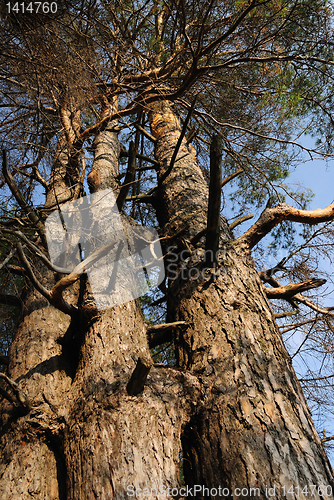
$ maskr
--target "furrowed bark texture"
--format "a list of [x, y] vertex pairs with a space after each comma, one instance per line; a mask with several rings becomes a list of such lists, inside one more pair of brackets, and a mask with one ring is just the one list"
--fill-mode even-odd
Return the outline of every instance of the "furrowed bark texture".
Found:
[[[94, 165], [87, 179], [91, 192], [95, 192], [100, 190], [109, 188], [114, 190], [116, 197], [119, 189], [119, 184], [117, 180], [120, 149], [120, 145], [118, 139], [118, 135], [114, 130], [118, 123], [117, 119], [109, 122], [105, 130], [97, 135], [93, 143], [94, 155]], [[117, 101], [116, 99], [110, 104], [105, 102], [102, 113], [102, 119], [117, 111]]]
[[[64, 352], [59, 341], [73, 328], [69, 317], [53, 307], [30, 285], [24, 302], [24, 306], [15, 337], [9, 351], [8, 376], [19, 384], [20, 389], [27, 395], [33, 408], [28, 414], [4, 401], [1, 406], [0, 483], [0, 496], [9, 500], [16, 500], [22, 498], [51, 499], [66, 499], [66, 474], [64, 457], [61, 451], [62, 434], [66, 412], [65, 402], [69, 401], [72, 375], [71, 354]], [[58, 147], [56, 157], [53, 167], [53, 185], [47, 192], [46, 207], [50, 208], [69, 199], [74, 195], [66, 174], [69, 164], [69, 156], [63, 136]], [[51, 290], [55, 282], [53, 273], [45, 269], [38, 261], [34, 259], [35, 273], [43, 286]], [[63, 294], [73, 302], [70, 292]]]
[[[78, 307], [78, 313], [71, 318], [51, 306], [35, 290], [29, 294], [25, 307], [25, 311], [10, 351], [9, 376], [16, 381], [30, 399], [32, 410], [25, 415], [8, 403], [2, 403], [0, 490], [2, 497], [11, 500], [30, 498], [41, 500], [84, 500], [92, 498], [102, 500], [128, 498], [128, 487], [142, 488], [177, 487], [180, 483], [179, 469], [182, 427], [194, 411], [200, 392], [200, 387], [197, 378], [177, 370], [154, 367], [150, 370], [143, 392], [131, 397], [126, 389], [139, 357], [151, 360], [147, 337], [147, 330], [138, 302], [132, 301], [98, 313], [82, 284], [64, 291], [64, 298]], [[100, 144], [108, 152], [107, 144], [116, 145], [117, 136], [113, 129], [108, 129], [96, 141], [94, 170], [103, 181], [93, 183], [95, 191], [117, 185], [115, 179], [117, 163], [112, 146], [109, 155], [101, 158]], [[40, 269], [41, 281], [49, 290], [55, 282], [55, 276]], [[155, 497], [162, 500], [166, 495], [159, 494]], [[59, 182], [59, 189], [64, 190], [64, 184]], [[61, 193], [56, 190], [55, 194], [58, 199]]]
[[[207, 226], [207, 213], [209, 189], [196, 159], [193, 147], [183, 141], [180, 148], [172, 171], [159, 187], [157, 194], [157, 209], [160, 223], [163, 229], [164, 235], [172, 236], [183, 228], [187, 229], [183, 236], [189, 238], [193, 237]], [[151, 128], [157, 140], [155, 154], [160, 163], [159, 176], [159, 180], [168, 169], [173, 152], [180, 134], [180, 123], [172, 111], [168, 103], [163, 102], [152, 106], [150, 114]], [[230, 239], [230, 234], [226, 221], [222, 219], [222, 239]], [[173, 199], [173, 203], [168, 202]]]
[[[88, 320], [80, 353], [80, 358], [72, 389], [73, 404], [69, 410], [64, 444], [68, 478], [68, 498], [78, 500], [85, 498], [116, 499], [128, 498], [127, 487], [133, 485], [137, 488], [154, 487], [158, 489], [160, 485], [177, 486], [179, 482], [179, 461], [181, 426], [188, 413], [185, 407], [194, 398], [187, 395], [189, 391], [179, 379], [180, 375], [161, 369], [151, 369], [143, 392], [137, 396], [129, 396], [126, 387], [135, 368], [138, 358], [151, 359], [143, 317], [137, 300], [107, 310]], [[115, 178], [118, 172], [119, 146], [113, 123], [95, 139], [95, 158], [90, 179], [94, 175], [94, 191], [112, 187], [116, 196], [118, 189]], [[98, 222], [101, 235], [105, 229], [96, 214], [94, 217]], [[195, 386], [190, 392], [198, 391], [195, 378]]]
[[[275, 498], [285, 498], [289, 487], [300, 488], [298, 498], [306, 499], [310, 494], [310, 485], [323, 486], [314, 492], [315, 498], [326, 497], [325, 487], [333, 484], [332, 470], [312, 422], [306, 402], [274, 320], [271, 309], [252, 264], [228, 240], [229, 235], [226, 230], [221, 237], [225, 244], [220, 255], [218, 269], [207, 270], [198, 259], [179, 263], [178, 277], [170, 280], [168, 299], [168, 321], [185, 321], [190, 325], [188, 329], [179, 329], [175, 337], [175, 347], [180, 367], [196, 375], [202, 387], [201, 400], [189, 423], [184, 428], [183, 439], [184, 472], [186, 484], [229, 489], [228, 498], [237, 498], [239, 492], [243, 498], [268, 498], [266, 487], [275, 488]], [[207, 207], [207, 187], [193, 156], [189, 156], [175, 165], [175, 169], [161, 185], [161, 205], [158, 215], [167, 232], [180, 229], [175, 221], [188, 221], [193, 230], [202, 228]], [[165, 104], [155, 106], [150, 113], [152, 133], [157, 137], [156, 158], [162, 165], [160, 173], [168, 163], [180, 132], [176, 119]], [[200, 250], [192, 248], [193, 254], [198, 256]]]

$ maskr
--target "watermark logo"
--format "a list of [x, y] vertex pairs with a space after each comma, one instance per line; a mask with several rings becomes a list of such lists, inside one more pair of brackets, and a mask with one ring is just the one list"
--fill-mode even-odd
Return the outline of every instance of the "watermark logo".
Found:
[[50, 214], [46, 221], [46, 234], [50, 259], [54, 267], [65, 273], [78, 272], [87, 273], [97, 309], [102, 310], [134, 300], [160, 284], [164, 278], [164, 268], [162, 251], [157, 232], [152, 228], [133, 225], [127, 223], [123, 225], [122, 218], [117, 208], [116, 201], [112, 190], [107, 189], [65, 204]]

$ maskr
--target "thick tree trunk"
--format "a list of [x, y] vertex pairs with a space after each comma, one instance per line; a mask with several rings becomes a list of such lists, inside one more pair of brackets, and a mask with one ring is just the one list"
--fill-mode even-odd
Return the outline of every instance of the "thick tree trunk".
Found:
[[[72, 330], [71, 318], [53, 307], [31, 285], [27, 284], [28, 288], [19, 324], [9, 352], [8, 376], [16, 382], [29, 399], [32, 407], [29, 413], [15, 407], [4, 400], [1, 406], [1, 452], [0, 493], [2, 498], [17, 500], [23, 498], [64, 499], [66, 494], [66, 472], [64, 456], [61, 451], [62, 433], [65, 420], [66, 408], [64, 403], [69, 400], [73, 373], [71, 354], [63, 351], [60, 341]], [[73, 181], [68, 174], [70, 157], [69, 150], [65, 137], [61, 136], [59, 142], [52, 171], [52, 182], [47, 192], [45, 208], [52, 209], [73, 198]], [[51, 289], [55, 282], [54, 274], [43, 266], [37, 259], [33, 259], [36, 267], [35, 273], [43, 286]], [[74, 297], [70, 292], [66, 296], [73, 302]]]
[[[182, 256], [177, 266], [168, 261], [170, 281], [168, 300], [168, 321], [187, 321], [189, 329], [179, 330], [174, 339], [179, 366], [197, 376], [202, 387], [201, 400], [194, 415], [184, 429], [183, 436], [184, 472], [186, 484], [225, 489], [223, 496], [230, 498], [245, 497], [306, 498], [332, 498], [333, 479], [331, 467], [325, 455], [289, 357], [279, 333], [269, 304], [263, 292], [261, 284], [252, 264], [233, 243], [223, 220], [221, 230], [220, 255], [217, 269], [207, 269], [203, 262], [203, 242], [195, 248], [190, 245], [191, 238], [205, 227], [208, 202], [208, 188], [191, 150], [184, 143], [171, 173], [165, 180], [163, 175], [168, 166], [180, 132], [180, 126], [167, 103], [153, 105], [150, 115], [152, 133], [156, 136], [156, 158], [160, 163], [160, 205], [157, 213], [164, 233], [171, 235], [186, 221], [189, 252]], [[183, 247], [180, 240], [172, 251], [179, 253]], [[216, 497], [213, 490], [205, 496]]]
[[[203, 260], [205, 236], [192, 246], [193, 238], [205, 229], [208, 203], [208, 187], [191, 148], [182, 143], [174, 169], [165, 177], [181, 128], [167, 103], [154, 106], [150, 114], [153, 132], [157, 138], [156, 155], [161, 165], [156, 203], [163, 234], [173, 237], [174, 253], [182, 251], [181, 260], [170, 272], [168, 303], [169, 320], [187, 321], [189, 328], [175, 332], [175, 348], [180, 369], [152, 366], [142, 392], [130, 391], [128, 384], [140, 357], [144, 366], [152, 365], [144, 320], [136, 300], [99, 312], [90, 299], [84, 279], [64, 292], [64, 297], [78, 309], [71, 318], [53, 307], [35, 290], [29, 292], [16, 336], [10, 350], [9, 375], [30, 398], [31, 408], [24, 411], [2, 402], [0, 491], [5, 499], [31, 498], [49, 500], [121, 499], [136, 496], [163, 499], [167, 496], [166, 488], [180, 488], [179, 461], [183, 443], [184, 474], [190, 497], [194, 494], [194, 485], [198, 485], [196, 497], [255, 498], [321, 498], [333, 498], [328, 487], [332, 485], [332, 471], [312, 423], [306, 403], [274, 321], [270, 307], [254, 268], [234, 243], [226, 222], [222, 217], [219, 265], [217, 269], [208, 269]], [[95, 160], [89, 180], [94, 192], [107, 188], [118, 191], [118, 142], [113, 123], [95, 140]], [[53, 190], [49, 189], [47, 201], [49, 207], [67, 200], [73, 193], [66, 173], [74, 166], [64, 149], [55, 164], [58, 177]], [[55, 282], [55, 275], [38, 266], [39, 278], [49, 290]], [[167, 265], [174, 265], [174, 257], [171, 252]], [[202, 487], [218, 489], [203, 493]]]
[[[45, 500], [123, 499], [134, 495], [135, 489], [156, 488], [156, 498], [165, 499], [165, 489], [180, 486], [179, 469], [182, 425], [188, 421], [198, 399], [200, 390], [197, 378], [175, 370], [158, 367], [151, 368], [143, 391], [135, 395], [128, 395], [127, 386], [139, 357], [152, 364], [147, 338], [146, 329], [138, 302], [133, 301], [99, 312], [88, 299], [89, 295], [82, 291], [83, 283], [64, 292], [67, 300], [78, 307], [78, 312], [71, 318], [48, 304], [37, 292], [33, 291], [28, 296], [24, 315], [11, 348], [8, 374], [29, 397], [32, 407], [28, 413], [21, 412], [8, 403], [2, 404], [0, 490], [2, 497], [11, 500], [30, 498]], [[95, 140], [95, 160], [90, 178], [94, 191], [107, 188], [117, 189], [118, 155], [117, 135], [112, 124]], [[66, 170], [67, 155], [57, 155], [57, 186], [48, 199], [49, 205], [68, 199], [66, 179], [62, 175]], [[40, 279], [49, 290], [54, 284], [54, 274], [40, 268]]]

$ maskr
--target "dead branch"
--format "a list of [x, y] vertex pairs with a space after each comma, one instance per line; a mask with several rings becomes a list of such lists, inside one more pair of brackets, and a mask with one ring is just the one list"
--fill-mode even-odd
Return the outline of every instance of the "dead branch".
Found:
[[[288, 297], [282, 297], [292, 303], [296, 308], [298, 302], [302, 303], [307, 306], [311, 309], [319, 313], [329, 316], [334, 316], [333, 307], [322, 308], [309, 299], [299, 293], [294, 295], [292, 300]], [[271, 284], [275, 289], [282, 287], [280, 283], [272, 277], [268, 278], [265, 281]], [[261, 272], [259, 275], [263, 280], [263, 274], [265, 277], [265, 273]]]
[[4, 149], [2, 152], [3, 156], [2, 171], [5, 179], [10, 190], [18, 203], [28, 216], [30, 220], [37, 228], [42, 240], [44, 245], [47, 246], [46, 238], [45, 229], [43, 224], [34, 210], [27, 202], [16, 184], [14, 179], [8, 169], [6, 152]]
[[116, 203], [119, 211], [121, 211], [123, 207], [125, 201], [131, 184], [135, 181], [136, 169], [136, 149], [135, 145], [133, 141], [131, 141], [129, 147], [129, 154], [128, 165], [126, 175], [124, 181], [117, 198]]
[[6, 265], [15, 254], [16, 253], [16, 249], [14, 249], [16, 248], [12, 249], [8, 255], [0, 265], [0, 270]]
[[308, 379], [302, 379], [304, 378], [299, 379], [300, 382], [304, 382], [319, 381], [326, 380], [334, 377], [334, 373], [333, 375], [323, 376], [307, 378]]
[[231, 181], [245, 171], [241, 168], [232, 174], [228, 176], [224, 179], [222, 180], [221, 187], [223, 187]]
[[[136, 129], [143, 133], [144, 136], [151, 141], [151, 142], [156, 143], [157, 139], [147, 131], [140, 125], [137, 123], [134, 124], [134, 125]], [[152, 161], [151, 159], [150, 161]]]
[[181, 133], [178, 140], [171, 159], [170, 164], [168, 168], [165, 173], [161, 176], [161, 180], [160, 178], [161, 183], [168, 177], [172, 170], [183, 139], [185, 136], [187, 127], [194, 110], [197, 98], [195, 96], [195, 98], [192, 103], [185, 120], [182, 129]]
[[324, 444], [326, 442], [334, 440], [334, 435], [331, 436], [326, 438], [321, 439], [321, 443]]
[[[26, 245], [30, 247], [33, 251], [43, 262], [50, 270], [60, 273], [65, 274], [70, 274], [71, 270], [53, 265], [42, 251], [27, 238], [21, 231], [17, 231], [6, 229], [1, 229], [1, 231], [10, 234], [14, 235], [21, 239]], [[18, 268], [18, 266], [11, 266], [7, 265], [6, 267], [12, 270], [18, 274], [22, 274], [22, 268]]]
[[171, 330], [178, 327], [187, 327], [188, 323], [184, 321], [175, 321], [177, 322], [162, 324], [156, 325], [152, 325], [148, 326], [147, 331], [148, 335], [153, 333], [156, 332]]
[[6, 268], [12, 273], [21, 276], [25, 276], [25, 269], [22, 267], [14, 265], [7, 264]]
[[154, 307], [159, 305], [167, 301], [167, 297], [165, 296], [163, 296], [153, 302], [149, 304], [149, 307]]
[[[281, 325], [280, 328], [283, 328], [285, 329], [280, 332], [283, 336], [283, 334], [288, 332], [294, 329], [307, 324], [316, 322], [319, 318], [317, 317], [315, 318], [314, 318], [303, 321], [288, 325]], [[287, 328], [284, 328], [285, 326]]]
[[153, 361], [149, 359], [144, 359], [143, 357], [139, 357], [135, 368], [127, 385], [127, 391], [130, 396], [135, 396], [141, 392], [144, 388], [147, 377], [150, 370], [153, 365]]
[[221, 196], [222, 168], [222, 139], [216, 134], [212, 139], [210, 150], [210, 175], [209, 196], [207, 220], [206, 242], [205, 251], [205, 263], [210, 267], [217, 263], [217, 253], [219, 245], [220, 229], [220, 210]]
[[285, 298], [290, 298], [301, 292], [309, 290], [315, 288], [319, 287], [326, 283], [327, 280], [321, 279], [310, 279], [300, 283], [292, 284], [287, 285], [274, 288], [270, 288], [264, 287], [265, 292], [268, 298], [278, 299]]
[[39, 282], [34, 273], [24, 253], [22, 246], [19, 241], [17, 244], [18, 255], [21, 262], [25, 270], [28, 277], [36, 289], [43, 296], [50, 302], [50, 304], [57, 308], [66, 314], [73, 315], [77, 310], [75, 307], [67, 303], [63, 298], [61, 294], [52, 294], [52, 291], [50, 292]]
[[68, 308], [66, 312], [68, 314], [73, 314], [77, 312], [77, 310], [74, 306], [67, 304], [64, 300], [62, 296], [62, 292], [77, 281], [83, 273], [84, 273], [98, 260], [109, 253], [109, 251], [117, 244], [113, 242], [98, 250], [77, 265], [72, 272], [68, 275], [59, 280], [54, 286], [49, 294], [49, 298], [48, 299], [52, 305], [65, 312], [64, 307]]
[[131, 201], [135, 201], [147, 203], [154, 203], [154, 197], [152, 196], [156, 189], [156, 187], [154, 187], [145, 193], [134, 196], [130, 196], [125, 198], [126, 203], [127, 202]]
[[294, 311], [290, 311], [274, 314], [275, 319], [278, 318], [282, 318], [288, 316], [296, 315], [299, 312], [296, 310], [292, 310]]
[[232, 230], [239, 225], [244, 222], [248, 220], [253, 218], [254, 216], [253, 214], [250, 214], [243, 216], [237, 219], [229, 225], [229, 229]]
[[283, 221], [290, 221], [308, 224], [312, 225], [333, 220], [334, 218], [334, 203], [323, 209], [311, 210], [310, 211], [297, 209], [286, 204], [282, 203], [272, 208], [265, 209], [256, 223], [245, 233], [234, 241], [234, 244], [239, 245], [249, 250], [250, 250], [264, 237], [277, 225]]
[[300, 294], [298, 294], [294, 296], [294, 300], [298, 302], [302, 303], [307, 306], [311, 309], [319, 313], [330, 316], [334, 317], [334, 312], [331, 310], [334, 309], [330, 307], [326, 308], [323, 308], [319, 306], [309, 299]]

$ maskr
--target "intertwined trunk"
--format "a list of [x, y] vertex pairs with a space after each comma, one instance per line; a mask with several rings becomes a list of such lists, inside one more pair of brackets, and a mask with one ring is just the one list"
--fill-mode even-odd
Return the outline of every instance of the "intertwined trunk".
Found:
[[[154, 195], [162, 236], [169, 236], [166, 263], [169, 277], [168, 321], [186, 321], [187, 328], [175, 331], [174, 338], [178, 369], [152, 365], [145, 324], [138, 301], [134, 300], [102, 311], [95, 309], [85, 276], [64, 292], [64, 299], [75, 308], [70, 316], [53, 307], [34, 288], [29, 291], [18, 330], [10, 350], [9, 376], [30, 399], [31, 406], [24, 411], [4, 401], [1, 410], [1, 447], [0, 492], [3, 498], [16, 500], [26, 498], [49, 500], [124, 499], [132, 496], [165, 499], [167, 488], [181, 487], [179, 463], [182, 452], [184, 479], [191, 497], [197, 484], [197, 497], [286, 498], [331, 498], [332, 471], [311, 420], [305, 401], [254, 267], [234, 241], [225, 218], [221, 219], [220, 252], [217, 269], [207, 268], [203, 260], [205, 237], [195, 238], [207, 225], [208, 187], [191, 147], [183, 142], [172, 171], [166, 176], [172, 155], [180, 134], [180, 126], [168, 103], [153, 105], [149, 114], [152, 131], [156, 138], [156, 157], [160, 164], [158, 172], [159, 186]], [[118, 164], [119, 146], [114, 121], [95, 138], [94, 161], [88, 184], [95, 193], [108, 188], [118, 194]], [[62, 148], [54, 167], [54, 183], [48, 191], [47, 206], [51, 208], [73, 198], [73, 180], [69, 182], [68, 173], [76, 180], [75, 162], [81, 159], [78, 150], [71, 154], [71, 131], [67, 130], [68, 150]], [[139, 358], [152, 366], [142, 391], [131, 393], [128, 383]], [[50, 290], [60, 275], [44, 268], [35, 255], [38, 278]], [[100, 237], [106, 229], [96, 210], [96, 218]]]
[[[99, 312], [92, 303], [87, 282], [83, 279], [64, 292], [64, 298], [78, 309], [71, 317], [53, 307], [33, 289], [29, 292], [23, 315], [10, 351], [9, 377], [15, 380], [30, 399], [31, 408], [21, 412], [8, 403], [2, 404], [0, 491], [3, 499], [14, 500], [29, 498], [48, 500], [124, 499], [134, 495], [134, 489], [177, 487], [180, 479], [179, 467], [181, 444], [181, 428], [191, 412], [192, 403], [199, 395], [198, 380], [176, 371], [152, 366], [144, 391], [129, 396], [127, 385], [139, 357], [152, 364], [144, 321], [139, 304], [136, 300]], [[89, 181], [94, 192], [108, 188], [118, 191], [117, 181], [119, 145], [113, 122], [95, 138], [95, 158]], [[48, 206], [59, 205], [70, 197], [70, 188], [65, 177], [69, 155], [65, 150], [57, 155], [54, 177], [58, 181], [49, 189]], [[45, 287], [51, 289], [59, 275], [45, 269], [40, 266], [38, 277]]]
[[[202, 388], [201, 399], [193, 416], [184, 429], [183, 436], [184, 476], [187, 485], [204, 485], [209, 488], [225, 488], [225, 495], [236, 498], [241, 491], [243, 497], [267, 497], [268, 493], [276, 498], [285, 498], [288, 490], [300, 498], [309, 498], [311, 485], [316, 485], [316, 490], [312, 489], [315, 498], [331, 496], [332, 470], [311, 419], [310, 414], [287, 352], [284, 346], [268, 302], [263, 293], [260, 281], [251, 261], [233, 241], [224, 218], [221, 223], [221, 236], [218, 268], [208, 270], [203, 263], [204, 237], [194, 247], [189, 242], [205, 227], [208, 202], [208, 187], [190, 147], [183, 143], [172, 171], [165, 177], [180, 131], [180, 126], [169, 105], [165, 103], [153, 105], [150, 115], [151, 127], [156, 139], [156, 158], [161, 164], [158, 172], [160, 198], [157, 212], [162, 232], [170, 236], [185, 226], [184, 239], [188, 240], [188, 250], [184, 251], [184, 242], [179, 239], [167, 264], [170, 281], [168, 300], [168, 321], [187, 321], [188, 329], [178, 331], [175, 337], [175, 347], [180, 368], [197, 376]], [[181, 254], [179, 262], [175, 264], [177, 252]]]

